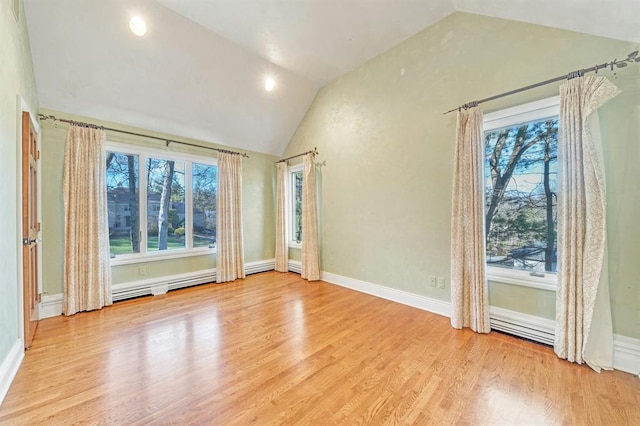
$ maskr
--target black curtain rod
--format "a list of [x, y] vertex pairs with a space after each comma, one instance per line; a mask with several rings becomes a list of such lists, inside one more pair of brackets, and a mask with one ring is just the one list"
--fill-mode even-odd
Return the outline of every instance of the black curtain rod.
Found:
[[599, 69], [610, 67], [613, 72], [614, 67], [621, 68], [626, 67], [629, 63], [640, 62], [640, 58], [637, 50], [628, 54], [627, 58], [619, 60], [615, 59], [611, 62], [607, 62], [588, 68], [572, 72], [566, 75], [560, 76], [547, 80], [523, 87], [476, 101], [469, 102], [458, 107], [443, 113], [446, 114], [463, 109], [468, 109], [477, 106], [482, 103], [490, 101], [535, 88], [563, 80], [582, 76], [586, 73], [591, 72], [598, 72]]
[[299, 157], [310, 153], [314, 155], [318, 155], [317, 147], [314, 147], [314, 149], [306, 152], [288, 157], [280, 160], [276, 162], [276, 164], [278, 163], [285, 162], [291, 159]]
[[39, 114], [40, 120], [50, 120], [68, 123], [68, 124], [94, 128], [125, 134], [153, 139], [157, 140], [164, 141], [168, 147], [170, 143], [174, 143], [205, 149], [232, 154], [241, 155], [242, 157], [249, 158], [248, 154], [218, 148], [199, 145], [175, 140], [171, 139], [158, 137], [150, 135], [101, 126], [95, 124], [59, 118], [53, 115], [49, 115]]

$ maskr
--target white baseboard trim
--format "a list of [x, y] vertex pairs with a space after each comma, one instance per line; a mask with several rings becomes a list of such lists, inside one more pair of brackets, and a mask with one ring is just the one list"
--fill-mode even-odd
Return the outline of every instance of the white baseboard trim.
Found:
[[616, 334], [614, 334], [614, 369], [637, 375], [640, 379], [640, 339], [633, 338]]
[[441, 315], [450, 317], [450, 302], [408, 292], [343, 276], [323, 271], [321, 274], [321, 280], [334, 284], [364, 293], [379, 297]]
[[14, 344], [5, 358], [0, 364], [0, 405], [3, 402], [23, 360], [24, 356], [24, 344], [22, 339], [18, 339]]
[[47, 295], [42, 295], [40, 304], [39, 309], [39, 319], [49, 318], [52, 317], [62, 315], [63, 301], [63, 293]]
[[[327, 272], [322, 271], [321, 276], [322, 280], [333, 284], [410, 306], [441, 315], [449, 317], [451, 312], [450, 302], [424, 296]], [[555, 331], [555, 321], [502, 308], [490, 306], [490, 328], [553, 346]], [[614, 369], [640, 376], [640, 339], [614, 334]], [[289, 261], [289, 271], [292, 266], [293, 261]]]

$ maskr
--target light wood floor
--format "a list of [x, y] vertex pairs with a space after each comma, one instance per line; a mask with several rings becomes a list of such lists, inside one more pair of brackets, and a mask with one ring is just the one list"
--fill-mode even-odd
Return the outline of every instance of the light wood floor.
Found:
[[640, 425], [640, 379], [621, 372], [598, 373], [558, 359], [550, 348], [494, 332], [486, 336], [452, 329], [447, 318], [321, 282], [308, 284], [297, 275], [271, 272], [252, 276], [235, 283], [206, 285], [120, 303], [100, 311], [40, 321], [35, 340], [0, 410], [0, 424], [316, 424], [320, 425], [343, 424], [563, 424]]

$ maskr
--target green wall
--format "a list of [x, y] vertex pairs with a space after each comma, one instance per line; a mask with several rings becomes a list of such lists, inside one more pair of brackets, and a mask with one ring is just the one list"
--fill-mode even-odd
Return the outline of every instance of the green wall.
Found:
[[[45, 294], [63, 293], [63, 243], [64, 217], [62, 193], [62, 180], [65, 146], [68, 125], [51, 121], [42, 121], [42, 156], [43, 182], [42, 186], [43, 224], [43, 286]], [[250, 262], [274, 258], [275, 240], [274, 197], [272, 183], [276, 157], [248, 151], [250, 158], [243, 158], [243, 221], [245, 262]], [[112, 283], [116, 284], [139, 280], [154, 278], [215, 268], [215, 255], [200, 256], [115, 266], [112, 267]], [[89, 122], [127, 131], [142, 133], [198, 144], [206, 144], [206, 142], [192, 140], [102, 121], [92, 118], [81, 117], [60, 112], [42, 109], [40, 113], [57, 115], [57, 117]], [[162, 142], [113, 132], [107, 132], [108, 141], [126, 143], [158, 148], [164, 146]], [[215, 152], [173, 144], [170, 150], [194, 154], [215, 156]], [[146, 276], [139, 275], [139, 266], [145, 266]]]
[[2, 182], [2, 202], [0, 206], [0, 268], [2, 275], [0, 282], [0, 365], [4, 361], [9, 351], [21, 334], [19, 318], [22, 314], [22, 304], [18, 290], [21, 285], [21, 273], [18, 269], [18, 261], [21, 254], [19, 247], [21, 221], [19, 208], [21, 196], [20, 181], [20, 166], [21, 150], [19, 129], [21, 104], [19, 97], [25, 100], [29, 110], [35, 112], [39, 109], [27, 30], [24, 15], [24, 9], [21, 9], [18, 22], [14, 17], [12, 10], [12, 2], [8, 0], [0, 0], [0, 157], [4, 165], [0, 168], [0, 182]]
[[[438, 299], [449, 300], [451, 199], [455, 114], [443, 115], [444, 111], [465, 103], [624, 56], [639, 47], [631, 43], [522, 23], [456, 12], [321, 89], [282, 157], [318, 147], [322, 171], [321, 211], [322, 233], [322, 270]], [[601, 109], [608, 189], [609, 273], [615, 333], [640, 338], [639, 297], [640, 280], [636, 265], [640, 256], [640, 142], [640, 66], [634, 65], [618, 71], [614, 81], [624, 92]], [[554, 293], [492, 282], [489, 295], [493, 305], [548, 318], [554, 317]], [[559, 86], [551, 85], [482, 105], [486, 112], [556, 95]], [[447, 277], [447, 290], [428, 287], [426, 278], [431, 275]], [[612, 76], [608, 70], [600, 74]]]

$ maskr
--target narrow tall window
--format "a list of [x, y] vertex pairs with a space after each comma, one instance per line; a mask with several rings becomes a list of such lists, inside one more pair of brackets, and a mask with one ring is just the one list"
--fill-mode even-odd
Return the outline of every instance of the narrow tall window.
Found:
[[485, 144], [485, 221], [487, 266], [528, 271], [533, 275], [542, 275], [546, 272], [555, 272], [557, 259], [557, 235], [556, 231], [558, 115], [557, 106], [541, 108], [539, 102], [485, 116], [484, 140]]
[[290, 244], [296, 245], [300, 245], [302, 241], [302, 185], [303, 175], [301, 167], [290, 168], [290, 193], [289, 197], [290, 201], [290, 233], [289, 231]]
[[147, 251], [162, 250], [169, 250], [185, 248], [185, 190], [184, 181], [185, 167], [184, 162], [154, 158], [148, 158], [146, 163], [147, 185]]

